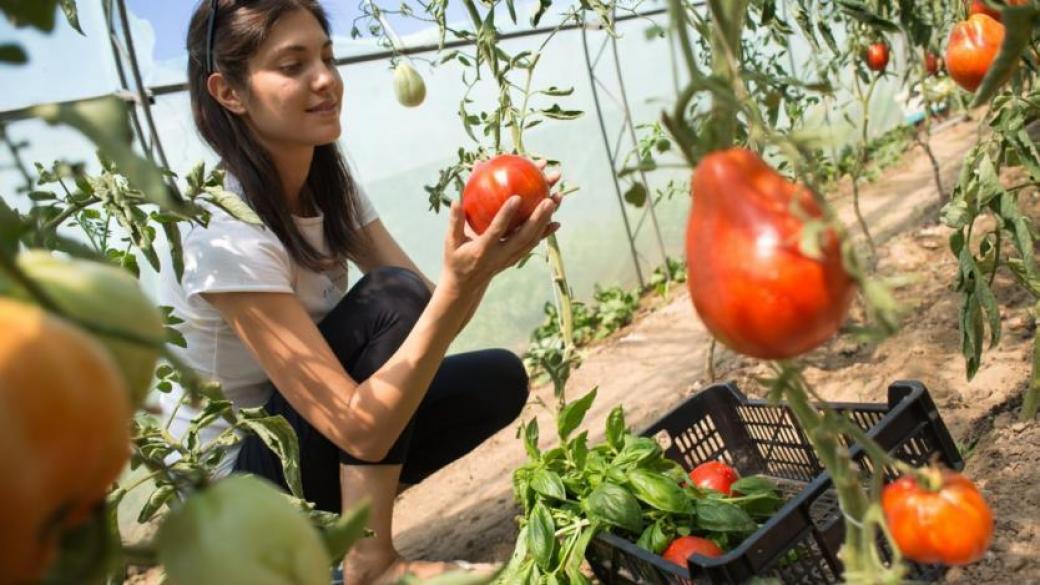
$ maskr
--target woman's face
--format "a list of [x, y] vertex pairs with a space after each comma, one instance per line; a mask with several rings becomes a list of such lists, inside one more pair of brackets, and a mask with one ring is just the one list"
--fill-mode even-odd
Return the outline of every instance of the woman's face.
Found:
[[245, 98], [245, 118], [259, 138], [270, 147], [287, 146], [316, 146], [333, 143], [341, 134], [340, 115], [343, 92], [343, 82], [333, 62], [332, 43], [315, 17], [307, 10], [296, 10], [283, 16], [275, 23], [268, 37], [249, 62], [248, 87]]

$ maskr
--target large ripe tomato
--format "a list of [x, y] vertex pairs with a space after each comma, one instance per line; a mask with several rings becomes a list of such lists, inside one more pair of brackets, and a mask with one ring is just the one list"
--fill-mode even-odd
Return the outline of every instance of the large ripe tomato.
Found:
[[699, 554], [709, 557], [720, 557], [724, 552], [713, 542], [704, 538], [693, 536], [684, 536], [676, 539], [668, 545], [662, 556], [665, 560], [683, 567], [687, 567], [689, 557], [695, 554]]
[[715, 461], [710, 461], [701, 464], [694, 468], [689, 474], [691, 482], [698, 487], [710, 489], [717, 491], [727, 496], [732, 495], [731, 485], [740, 479], [740, 477], [736, 470], [723, 462]]
[[[973, 0], [970, 2], [969, 15], [980, 14], [984, 14], [993, 18], [999, 22], [1002, 22], [1002, 12], [998, 9], [989, 7], [985, 0]], [[1020, 6], [1025, 5], [1031, 0], [1005, 0], [1004, 4], [1011, 6]]]
[[938, 74], [941, 68], [941, 62], [938, 56], [934, 53], [930, 51], [926, 51], [924, 60], [925, 62], [925, 68], [928, 74], [934, 76]]
[[549, 196], [549, 187], [541, 170], [527, 158], [518, 155], [502, 154], [475, 165], [463, 191], [463, 209], [468, 223], [476, 233], [481, 234], [486, 230], [503, 204], [513, 195], [520, 195], [521, 205], [507, 231], [514, 229], [525, 221], [534, 211], [542, 200]]
[[946, 63], [950, 77], [964, 89], [971, 92], [977, 90], [995, 59], [1005, 36], [1005, 27], [999, 22], [984, 14], [974, 14], [966, 21], [961, 22], [953, 27], [947, 44]]
[[890, 50], [887, 44], [883, 42], [872, 43], [866, 50], [866, 59], [868, 68], [876, 72], [882, 72], [886, 69], [889, 62]]
[[882, 492], [882, 508], [896, 544], [907, 558], [924, 563], [941, 563], [949, 565], [961, 565], [979, 560], [988, 548], [993, 534], [993, 518], [991, 510], [973, 483], [962, 475], [948, 470], [943, 472], [931, 471], [938, 487], [936, 492], [922, 486], [911, 476], [904, 476], [887, 485]]
[[21, 582], [38, 578], [52, 559], [61, 529], [86, 520], [129, 459], [131, 406], [123, 378], [103, 345], [84, 331], [29, 304], [0, 298], [0, 411], [0, 503], [0, 582]]
[[[736, 148], [708, 154], [695, 169], [692, 184], [693, 203], [686, 234], [689, 291], [696, 309], [707, 328], [724, 344], [743, 354], [764, 359], [785, 359], [807, 352], [830, 338], [842, 323], [855, 292], [854, 284], [844, 268], [838, 239], [831, 229], [820, 235], [820, 258], [805, 255], [800, 246], [805, 222], [802, 217], [820, 218], [822, 213], [808, 190], [787, 180], [749, 150]], [[796, 215], [791, 202], [795, 201], [801, 215]]]

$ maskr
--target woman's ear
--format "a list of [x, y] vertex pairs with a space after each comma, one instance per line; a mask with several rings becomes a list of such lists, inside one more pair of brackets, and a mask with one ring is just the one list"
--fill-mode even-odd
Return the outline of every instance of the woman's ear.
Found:
[[207, 81], [207, 90], [214, 99], [226, 109], [235, 114], [241, 115], [246, 113], [246, 109], [243, 99], [237, 90], [230, 85], [222, 73], [217, 72], [210, 75]]

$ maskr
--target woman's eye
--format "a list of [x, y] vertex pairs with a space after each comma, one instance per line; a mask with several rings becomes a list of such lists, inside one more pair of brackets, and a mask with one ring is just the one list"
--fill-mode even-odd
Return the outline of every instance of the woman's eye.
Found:
[[281, 71], [287, 74], [292, 74], [298, 72], [300, 68], [300, 63], [296, 62], [281, 65], [279, 68]]
[[335, 64], [335, 57], [331, 55], [328, 56], [324, 57], [323, 56], [323, 60], [326, 65], [330, 65], [330, 66]]

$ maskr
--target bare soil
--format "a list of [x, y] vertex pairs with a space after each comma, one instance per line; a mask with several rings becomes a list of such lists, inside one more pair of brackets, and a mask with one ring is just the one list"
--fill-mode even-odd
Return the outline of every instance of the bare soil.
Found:
[[[1007, 275], [999, 275], [994, 286], [1003, 311], [1004, 334], [998, 346], [985, 350], [982, 366], [973, 380], [967, 381], [958, 328], [960, 296], [951, 289], [957, 264], [947, 245], [950, 230], [937, 222], [940, 201], [929, 160], [917, 147], [878, 181], [861, 190], [861, 207], [879, 248], [878, 273], [904, 282], [895, 295], [909, 310], [903, 330], [880, 344], [861, 343], [842, 335], [807, 357], [806, 375], [826, 400], [885, 402], [888, 383], [901, 379], [920, 379], [929, 389], [949, 430], [966, 455], [966, 473], [976, 480], [997, 516], [993, 548], [979, 564], [951, 570], [946, 577], [950, 583], [1040, 583], [1040, 423], [1016, 422], [1022, 398], [1029, 381], [1031, 344], [1036, 325], [1029, 313], [1030, 299]], [[623, 404], [629, 421], [636, 429], [647, 425], [708, 384], [705, 361], [710, 338], [696, 316], [682, 286], [666, 299], [649, 299], [635, 322], [608, 340], [587, 350], [583, 365], [570, 377], [568, 394], [576, 397], [598, 386], [598, 398], [586, 421], [593, 441], [600, 440], [605, 415], [617, 404]], [[395, 519], [395, 540], [405, 555], [430, 559], [507, 560], [514, 545], [516, 508], [511, 495], [511, 471], [526, 459], [513, 428], [505, 429], [471, 454], [400, 496]], [[947, 192], [954, 186], [963, 156], [977, 141], [976, 121], [949, 124], [932, 141]], [[765, 372], [762, 365], [723, 350], [716, 357], [716, 375], [721, 379], [735, 380], [746, 393], [757, 394], [754, 376]], [[554, 403], [551, 386], [536, 387], [523, 419], [538, 418], [542, 429], [554, 428], [547, 406]], [[843, 184], [834, 201], [850, 231], [856, 231], [849, 186]], [[1022, 198], [1034, 218], [1040, 211], [1035, 194]]]

